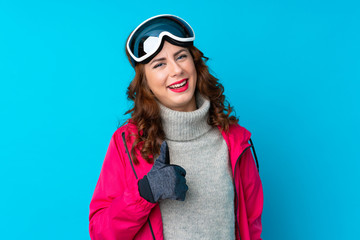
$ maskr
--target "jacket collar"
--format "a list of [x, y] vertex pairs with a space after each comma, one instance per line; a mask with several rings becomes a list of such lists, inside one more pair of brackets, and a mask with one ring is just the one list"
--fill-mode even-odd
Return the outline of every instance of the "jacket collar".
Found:
[[221, 129], [218, 125], [218, 127], [222, 134], [226, 142], [228, 147], [229, 155], [230, 160], [233, 173], [234, 174], [236, 164], [238, 159], [241, 155], [245, 149], [247, 149], [250, 145], [249, 141], [251, 134], [249, 131], [237, 124], [233, 124], [229, 126], [229, 130], [226, 132], [221, 130]]

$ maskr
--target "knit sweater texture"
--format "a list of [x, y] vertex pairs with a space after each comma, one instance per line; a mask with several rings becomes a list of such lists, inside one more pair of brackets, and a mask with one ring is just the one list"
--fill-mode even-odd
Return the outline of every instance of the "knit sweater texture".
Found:
[[210, 102], [199, 94], [196, 95], [197, 106], [197, 110], [190, 112], [184, 112], [174, 111], [166, 107], [159, 103], [162, 122], [170, 152], [170, 163], [179, 165], [187, 171], [186, 178], [189, 189], [186, 195], [185, 201], [179, 201], [167, 199], [160, 201], [160, 206], [163, 222], [165, 240], [204, 239], [235, 239], [234, 196], [234, 190], [229, 163], [228, 150], [227, 145], [218, 128], [208, 125], [207, 120], [209, 114]]

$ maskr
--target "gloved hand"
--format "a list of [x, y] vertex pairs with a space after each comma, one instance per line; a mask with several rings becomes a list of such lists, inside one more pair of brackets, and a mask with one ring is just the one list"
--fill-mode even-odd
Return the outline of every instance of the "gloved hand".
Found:
[[153, 166], [146, 176], [145, 174], [144, 179], [139, 180], [138, 185], [139, 192], [142, 197], [148, 201], [154, 203], [161, 199], [172, 199], [184, 201], [185, 199], [186, 192], [188, 188], [185, 177], [186, 173], [185, 169], [177, 165], [170, 164], [170, 159], [168, 146], [165, 140], [163, 142], [160, 149], [160, 155], [155, 161]]

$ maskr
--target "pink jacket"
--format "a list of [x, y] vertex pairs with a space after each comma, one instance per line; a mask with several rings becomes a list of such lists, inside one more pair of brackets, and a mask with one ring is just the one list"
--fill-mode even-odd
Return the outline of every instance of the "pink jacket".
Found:
[[[131, 134], [137, 132], [135, 125], [130, 123], [116, 130], [111, 139], [102, 168], [90, 205], [89, 228], [91, 240], [139, 239], [152, 239], [163, 240], [163, 227], [161, 214], [159, 205], [148, 202], [139, 195], [137, 181], [145, 176], [151, 168], [152, 164], [147, 163], [143, 158], [139, 157], [140, 164], [136, 165], [133, 164], [129, 154], [134, 138]], [[244, 128], [238, 125], [231, 125], [228, 133], [221, 132], [228, 146], [235, 188], [236, 233], [236, 239], [247, 240], [261, 239], [260, 235], [262, 231], [261, 218], [263, 206], [263, 193], [261, 181], [250, 149], [249, 139], [251, 134]]]

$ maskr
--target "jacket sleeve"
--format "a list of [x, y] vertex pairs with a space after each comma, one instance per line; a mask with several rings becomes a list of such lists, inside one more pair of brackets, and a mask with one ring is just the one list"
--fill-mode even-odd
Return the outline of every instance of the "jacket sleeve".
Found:
[[137, 181], [127, 181], [127, 174], [135, 174], [132, 172], [126, 172], [124, 159], [118, 144], [120, 144], [119, 138], [114, 134], [110, 142], [101, 171], [90, 205], [89, 228], [91, 240], [104, 240], [127, 239], [133, 239], [136, 234], [146, 222], [151, 209], [156, 205], [148, 202], [139, 195]]
[[262, 185], [258, 171], [250, 148], [245, 151], [241, 161], [241, 173], [244, 192], [245, 201], [249, 227], [250, 237], [251, 240], [257, 240], [261, 239], [262, 226], [261, 219], [262, 212], [263, 208], [263, 192]]

